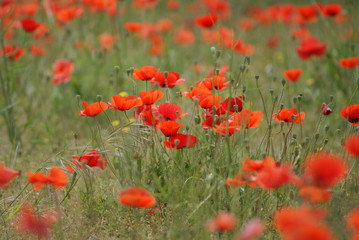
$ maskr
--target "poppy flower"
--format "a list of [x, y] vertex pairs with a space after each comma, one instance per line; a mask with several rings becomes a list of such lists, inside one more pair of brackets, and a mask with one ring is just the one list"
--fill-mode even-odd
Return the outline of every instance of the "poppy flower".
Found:
[[213, 127], [213, 131], [221, 136], [225, 136], [227, 135], [231, 136], [232, 135], [236, 132], [240, 130], [240, 128], [232, 121], [225, 121], [218, 124], [217, 124]]
[[174, 42], [185, 45], [192, 44], [196, 43], [195, 42], [195, 36], [193, 32], [189, 30], [185, 29], [180, 29], [182, 30], [177, 31], [174, 36]]
[[135, 107], [142, 106], [143, 104], [141, 98], [138, 97], [133, 95], [124, 97], [119, 95], [116, 95], [112, 96], [112, 101], [108, 103], [109, 108], [112, 109], [121, 111], [125, 111]]
[[304, 173], [303, 178], [305, 182], [311, 183], [310, 185], [327, 188], [335, 185], [345, 178], [348, 170], [348, 166], [344, 159], [334, 154], [327, 152], [319, 152], [313, 154], [306, 159], [304, 165]]
[[291, 31], [291, 35], [295, 38], [299, 38], [298, 39], [302, 38], [306, 38], [310, 36], [310, 33], [308, 29], [306, 28], [296, 28], [298, 29], [294, 29]]
[[235, 227], [237, 221], [235, 216], [233, 214], [226, 212], [220, 212], [215, 218], [207, 222], [205, 226], [206, 226], [206, 229], [211, 232], [232, 232]]
[[274, 114], [273, 115], [273, 119], [275, 119], [278, 123], [282, 121], [287, 122], [293, 122], [298, 124], [299, 123], [303, 122], [305, 118], [305, 114], [306, 113], [302, 112], [299, 114], [298, 115], [298, 110], [294, 108], [289, 108], [291, 109], [282, 108], [284, 109], [278, 110], [278, 113]]
[[351, 211], [346, 218], [346, 223], [347, 227], [356, 232], [359, 232], [359, 208], [358, 208], [351, 210]]
[[[103, 171], [107, 165], [107, 161], [106, 159], [101, 157], [101, 153], [97, 150], [90, 150], [83, 155], [81, 156], [73, 156], [72, 158], [76, 160], [76, 162], [72, 161], [69, 161], [74, 165], [75, 165], [80, 168], [82, 168], [82, 165], [79, 163], [84, 163], [88, 166], [92, 168], [93, 167], [97, 167], [102, 169]], [[67, 169], [71, 172], [74, 172], [74, 169], [72, 167], [68, 166], [67, 165]]]
[[183, 126], [183, 124], [180, 124], [174, 121], [162, 121], [157, 124], [157, 128], [161, 130], [161, 132], [165, 135], [163, 136], [170, 137], [176, 135], [179, 129], [179, 128]]
[[101, 113], [103, 111], [107, 110], [108, 106], [105, 102], [96, 102], [92, 104], [89, 105], [86, 101], [82, 101], [84, 109], [80, 111], [80, 116], [85, 116], [94, 117]]
[[280, 167], [274, 166], [264, 166], [262, 170], [258, 173], [256, 177], [256, 181], [259, 187], [261, 187], [265, 189], [273, 189], [278, 188], [284, 185], [289, 184], [294, 182], [295, 177], [291, 169], [291, 165], [285, 165]]
[[335, 3], [330, 3], [332, 4], [328, 4], [320, 8], [321, 11], [324, 16], [330, 17], [334, 17], [341, 13], [342, 7], [342, 5]]
[[326, 44], [322, 43], [320, 43], [318, 39], [315, 37], [308, 37], [302, 40], [301, 41], [299, 46], [296, 50], [299, 57], [304, 60], [307, 60], [313, 56], [321, 57], [325, 54], [326, 50]]
[[100, 35], [99, 34], [98, 40], [101, 46], [108, 51], [112, 50], [114, 45], [118, 38], [118, 36], [114, 36], [108, 33], [104, 33]]
[[354, 126], [359, 125], [359, 104], [352, 104], [354, 105], [350, 105], [343, 108], [340, 113], [341, 116], [348, 121]]
[[141, 24], [143, 23], [133, 22], [126, 22], [128, 23], [124, 23], [124, 25], [123, 25], [126, 30], [130, 32], [137, 32], [141, 31], [143, 25]]
[[265, 224], [259, 219], [253, 218], [255, 219], [250, 219], [249, 221], [244, 224], [240, 233], [235, 239], [238, 240], [250, 240], [258, 237], [262, 235], [265, 229]]
[[312, 21], [316, 19], [317, 13], [317, 9], [315, 5], [304, 5], [299, 7], [298, 8], [298, 12], [300, 16], [301, 17], [306, 21]]
[[183, 134], [177, 134], [167, 139], [169, 140], [164, 142], [164, 143], [167, 148], [173, 148], [178, 149], [187, 148], [191, 148], [195, 146], [197, 144], [198, 140], [196, 136]]
[[344, 147], [346, 151], [347, 152], [353, 157], [359, 157], [359, 135], [352, 135], [347, 138], [344, 143]]
[[158, 115], [158, 106], [154, 105], [145, 105], [141, 107], [140, 107], [136, 110], [135, 117], [140, 118], [146, 125], [155, 127], [156, 126], [157, 126], [160, 120], [161, 120]]
[[22, 27], [25, 32], [29, 32], [30, 33], [35, 31], [39, 26], [39, 24], [34, 20], [30, 18], [25, 18], [27, 19], [22, 19], [20, 22]]
[[2, 48], [0, 51], [0, 56], [6, 55], [9, 59], [13, 61], [18, 60], [25, 54], [26, 50], [17, 46], [6, 45], [3, 50]]
[[148, 92], [146, 91], [140, 91], [140, 98], [141, 98], [144, 105], [151, 105], [155, 102], [162, 98], [164, 95], [165, 94], [161, 91], [157, 89], [154, 89]]
[[333, 113], [332, 109], [328, 107], [329, 106], [325, 103], [323, 103], [321, 109], [322, 114], [325, 115], [329, 115]]
[[212, 92], [207, 88], [203, 86], [204, 87], [194, 87], [188, 92], [183, 92], [182, 94], [193, 101], [193, 100], [198, 99], [204, 98], [205, 96], [212, 95]]
[[199, 27], [204, 28], [210, 28], [214, 26], [218, 20], [218, 19], [217, 15], [213, 14], [208, 14], [203, 16], [197, 17], [195, 20], [195, 22]]
[[279, 37], [276, 35], [274, 35], [270, 38], [269, 38], [266, 44], [268, 48], [273, 49], [277, 47], [278, 47], [279, 41]]
[[314, 186], [304, 186], [302, 187], [301, 187], [298, 193], [299, 196], [305, 200], [311, 203], [324, 203], [329, 201], [331, 197], [331, 192], [324, 188], [322, 188]]
[[53, 76], [52, 81], [54, 84], [58, 84], [66, 82], [69, 82], [71, 79], [71, 74], [74, 70], [74, 64], [72, 61], [65, 59], [59, 59], [53, 64], [53, 68], [52, 72]]
[[133, 78], [135, 79], [144, 81], [151, 80], [159, 70], [152, 66], [145, 66], [143, 67], [138, 69], [134, 69], [133, 74]]
[[257, 128], [260, 124], [263, 119], [263, 112], [259, 111], [253, 111], [249, 109], [243, 109], [242, 111], [233, 115], [232, 116], [233, 122], [234, 122], [239, 126], [243, 126], [246, 128]]
[[300, 69], [290, 69], [285, 71], [284, 72], [284, 77], [293, 82], [296, 82], [299, 78], [301, 75], [303, 71]]
[[224, 89], [229, 86], [230, 82], [228, 80], [226, 83], [226, 79], [224, 76], [216, 75], [215, 76], [209, 77], [208, 77], [204, 80], [198, 83], [198, 86], [201, 87], [203, 86], [210, 90], [215, 89], [218, 91], [220, 91]]
[[262, 160], [254, 160], [247, 158], [243, 161], [242, 166], [242, 171], [245, 172], [259, 172], [265, 168], [263, 167], [270, 168], [276, 167], [276, 163], [272, 157], [268, 156], [267, 156]]
[[201, 99], [200, 98], [199, 104], [201, 107], [206, 109], [210, 108], [214, 106], [219, 106], [220, 100], [221, 102], [222, 97], [217, 95], [210, 95], [206, 96]]
[[171, 71], [166, 71], [168, 72], [162, 72], [156, 73], [154, 77], [153, 77], [150, 82], [152, 86], [157, 84], [161, 87], [173, 88], [175, 86], [181, 84], [185, 82], [185, 79], [181, 79], [179, 74], [175, 72]]
[[46, 238], [49, 234], [50, 229], [52, 228], [59, 219], [59, 214], [53, 210], [49, 210], [40, 214], [41, 213], [36, 213], [32, 206], [24, 204], [21, 209], [19, 215], [16, 220], [16, 227], [18, 231], [23, 232], [28, 232], [35, 235], [39, 238]]
[[177, 105], [173, 103], [161, 103], [158, 107], [158, 112], [161, 116], [159, 117], [162, 117], [162, 120], [169, 120], [173, 121], [183, 118], [181, 117], [187, 114], [182, 114], [182, 108]]
[[340, 67], [341, 66], [347, 68], [354, 68], [359, 65], [359, 57], [351, 57], [349, 58], [344, 58], [339, 60]]
[[242, 96], [239, 96], [235, 97], [230, 97], [225, 99], [221, 104], [221, 109], [225, 110], [224, 111], [224, 112], [228, 111], [231, 113], [237, 112], [241, 112], [243, 107], [243, 101], [246, 99]]
[[121, 192], [119, 195], [119, 202], [124, 205], [126, 206], [140, 208], [148, 208], [153, 207], [156, 203], [156, 199], [146, 190], [141, 188], [135, 187], [129, 187]]
[[20, 174], [18, 171], [13, 170], [9, 168], [6, 168], [3, 162], [0, 162], [0, 188], [4, 188], [8, 186], [10, 182], [11, 181]]
[[50, 184], [54, 186], [56, 188], [60, 188], [65, 187], [68, 183], [67, 177], [65, 173], [61, 168], [57, 167], [52, 167], [50, 170], [48, 175], [46, 175], [40, 172], [32, 173], [27, 173], [28, 179], [28, 183], [33, 184], [34, 191], [38, 191], [42, 189], [46, 184]]
[[31, 47], [30, 45], [30, 50], [33, 55], [36, 56], [40, 56], [44, 55], [47, 51], [46, 49], [38, 45], [32, 45]]

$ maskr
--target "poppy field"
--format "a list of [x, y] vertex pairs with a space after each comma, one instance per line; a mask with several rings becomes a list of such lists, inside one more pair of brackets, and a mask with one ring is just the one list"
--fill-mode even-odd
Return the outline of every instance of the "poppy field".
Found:
[[228, 239], [239, 240], [272, 239], [295, 240], [359, 240], [359, 48], [359, 1], [353, 0], [313, 1], [201, 0], [0, 0], [0, 134], [0, 239]]

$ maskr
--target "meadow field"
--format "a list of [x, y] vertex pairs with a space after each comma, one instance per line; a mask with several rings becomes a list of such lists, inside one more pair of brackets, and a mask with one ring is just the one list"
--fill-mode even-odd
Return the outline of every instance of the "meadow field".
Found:
[[208, 239], [359, 240], [359, 52], [359, 0], [314, 1], [222, 0], [0, 0], [0, 7], [0, 151], [0, 239], [78, 239], [91, 240], [124, 239]]

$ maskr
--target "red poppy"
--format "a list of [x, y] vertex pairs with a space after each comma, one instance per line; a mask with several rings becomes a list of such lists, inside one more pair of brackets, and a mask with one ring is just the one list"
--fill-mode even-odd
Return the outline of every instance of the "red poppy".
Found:
[[174, 36], [174, 42], [185, 45], [190, 44], [194, 44], [195, 42], [195, 36], [193, 32], [187, 29], [182, 29], [178, 31], [177, 31]]
[[182, 114], [182, 110], [178, 105], [171, 103], [161, 103], [158, 107], [158, 113], [162, 116], [160, 116], [164, 121], [167, 120], [175, 121], [182, 118], [182, 116], [186, 115], [187, 114]]
[[277, 47], [278, 47], [279, 41], [279, 37], [276, 35], [274, 35], [270, 38], [269, 38], [266, 44], [268, 48], [273, 49]]
[[263, 112], [259, 111], [253, 111], [249, 109], [243, 109], [242, 111], [233, 115], [232, 116], [233, 122], [234, 122], [239, 126], [245, 126], [245, 128], [257, 128], [260, 124], [263, 119]]
[[232, 121], [224, 121], [220, 123], [215, 125], [213, 128], [213, 131], [221, 136], [225, 136], [227, 135], [231, 136], [232, 135], [236, 132], [240, 130], [240, 128]]
[[329, 115], [333, 113], [332, 109], [328, 107], [329, 106], [325, 103], [323, 103], [321, 109], [322, 114], [325, 115]]
[[167, 148], [172, 148], [179, 149], [186, 148], [190, 148], [194, 147], [197, 143], [198, 141], [197, 137], [196, 137], [192, 135], [181, 134], [177, 134], [167, 139], [169, 140], [164, 142], [164, 143]]
[[208, 77], [204, 80], [198, 83], [198, 86], [201, 87], [203, 86], [210, 90], [215, 89], [218, 91], [220, 91], [224, 89], [229, 86], [230, 82], [228, 80], [226, 83], [226, 79], [224, 76], [216, 75], [215, 76], [209, 77]]
[[143, 106], [138, 108], [135, 115], [136, 118], [140, 118], [146, 125], [155, 127], [156, 126], [157, 126], [160, 120], [158, 115], [158, 106], [154, 105], [145, 105]]
[[196, 87], [192, 88], [189, 92], [184, 92], [183, 95], [192, 100], [199, 99], [201, 99], [205, 97], [205, 96], [212, 95], [212, 92], [207, 88], [203, 86], [201, 87]]
[[351, 57], [349, 58], [344, 58], [339, 60], [340, 67], [341, 66], [347, 68], [354, 68], [359, 65], [359, 57]]
[[272, 157], [268, 156], [267, 156], [262, 160], [254, 160], [247, 158], [243, 161], [242, 166], [242, 171], [245, 172], [259, 172], [265, 168], [263, 167], [270, 168], [276, 167], [276, 163]]
[[24, 31], [30, 33], [35, 31], [39, 26], [39, 24], [34, 20], [30, 18], [27, 18], [20, 21], [20, 22]]
[[326, 44], [322, 43], [320, 43], [318, 39], [315, 37], [307, 37], [301, 41], [299, 46], [296, 50], [298, 55], [301, 59], [306, 60], [312, 57], [313, 56], [321, 57], [325, 54], [326, 50]]
[[134, 0], [133, 2], [133, 6], [136, 8], [134, 9], [138, 8], [142, 8], [147, 9], [152, 8], [160, 1], [158, 0]]
[[[88, 166], [92, 168], [93, 167], [97, 167], [102, 169], [103, 171], [107, 165], [107, 161], [106, 159], [101, 157], [101, 153], [97, 150], [90, 150], [83, 155], [81, 156], [73, 156], [72, 158], [76, 160], [76, 162], [70, 161], [73, 165], [75, 165], [80, 168], [82, 168], [82, 165], [79, 163], [84, 163]], [[74, 170], [72, 167], [68, 166], [67, 165], [67, 169], [71, 172], [75, 171]]]
[[201, 99], [200, 98], [199, 104], [202, 108], [206, 108], [204, 109], [210, 108], [214, 106], [219, 106], [220, 100], [221, 102], [222, 97], [217, 95], [209, 95], [207, 96], [206, 96]]
[[102, 112], [106, 110], [107, 110], [108, 106], [105, 102], [96, 102], [92, 104], [89, 105], [86, 101], [82, 101], [84, 109], [80, 111], [80, 116], [85, 116], [94, 117], [101, 113]]
[[218, 19], [217, 15], [213, 14], [208, 14], [203, 16], [195, 18], [195, 23], [200, 27], [205, 28], [209, 28], [213, 27], [216, 23]]
[[353, 157], [359, 157], [359, 135], [353, 135], [351, 136], [350, 136], [345, 140], [344, 147], [346, 151], [347, 152]]
[[108, 33], [102, 33], [104, 34], [99, 35], [98, 40], [101, 46], [108, 51], [112, 50], [115, 43], [118, 40], [118, 36], [115, 36]]
[[285, 77], [289, 80], [293, 82], [296, 82], [299, 78], [301, 75], [303, 71], [300, 69], [290, 69], [285, 71], [284, 72], [284, 77]]
[[138, 97], [133, 95], [128, 96], [124, 97], [119, 95], [115, 95], [113, 96], [112, 97], [112, 101], [108, 103], [109, 108], [112, 109], [121, 111], [125, 111], [135, 107], [142, 106], [143, 104], [141, 98]]
[[305, 117], [305, 113], [303, 112], [302, 111], [299, 115], [298, 112], [298, 110], [294, 108], [288, 109], [285, 108], [278, 111], [278, 113], [274, 114], [273, 115], [273, 119], [274, 119], [278, 122], [284, 121], [285, 122], [289, 122], [300, 123], [304, 121]]
[[301, 18], [305, 20], [306, 21], [312, 21], [316, 19], [317, 13], [317, 9], [315, 5], [304, 5], [299, 7], [298, 8], [298, 12]]
[[293, 29], [291, 33], [294, 38], [306, 38], [310, 36], [310, 33], [308, 29], [306, 28], [296, 28], [298, 29]]
[[179, 129], [179, 128], [183, 126], [183, 124], [180, 124], [174, 121], [161, 121], [156, 125], [157, 129], [158, 127], [164, 135], [164, 136], [168, 137], [172, 137], [172, 136], [176, 135]]
[[221, 104], [221, 108], [224, 112], [228, 111], [231, 113], [237, 112], [241, 112], [243, 107], [243, 101], [246, 99], [242, 96], [239, 96], [235, 97], [230, 97], [225, 99]]
[[328, 190], [327, 189], [314, 186], [303, 186], [305, 187], [301, 187], [298, 193], [299, 196], [305, 200], [311, 203], [323, 203], [328, 202], [331, 198], [331, 192]]
[[327, 188], [335, 185], [339, 182], [346, 177], [348, 169], [347, 163], [340, 157], [334, 154], [326, 152], [319, 152], [313, 154], [306, 159], [304, 165], [304, 173], [303, 178], [305, 182], [310, 183], [310, 185]]
[[354, 126], [359, 125], [359, 104], [352, 104], [354, 105], [350, 105], [343, 108], [340, 113], [341, 116], [348, 121]]
[[141, 31], [143, 25], [141, 24], [143, 23], [133, 22], [126, 22], [128, 23], [124, 23], [124, 25], [123, 25], [126, 30], [130, 32], [137, 32]]
[[156, 200], [149, 192], [144, 189], [136, 187], [129, 187], [121, 192], [119, 195], [119, 202], [124, 205], [126, 206], [140, 208], [148, 208], [152, 207], [156, 204]]
[[338, 13], [339, 15], [342, 9], [342, 5], [335, 3], [330, 3], [332, 4], [328, 4], [324, 6], [320, 9], [323, 15], [330, 17], [334, 17], [338, 15]]
[[138, 69], [134, 69], [133, 76], [134, 79], [140, 80], [144, 81], [151, 80], [159, 70], [152, 66], [145, 66], [143, 67]]
[[39, 56], [44, 55], [47, 51], [46, 49], [41, 46], [37, 45], [32, 45], [31, 47], [30, 45], [30, 50], [33, 55], [35, 56]]
[[152, 85], [156, 85], [157, 84], [161, 87], [173, 88], [175, 86], [181, 84], [185, 82], [185, 79], [181, 79], [179, 74], [175, 72], [171, 71], [166, 71], [168, 72], [162, 72], [156, 73], [154, 77], [152, 78], [150, 82]]
[[235, 227], [237, 221], [235, 216], [233, 214], [226, 212], [220, 212], [215, 218], [211, 220], [206, 223], [206, 229], [211, 232], [231, 232]]
[[3, 50], [2, 48], [0, 51], [0, 56], [6, 55], [9, 59], [13, 61], [18, 60], [26, 53], [25, 49], [23, 49], [17, 46], [6, 45]]
[[295, 177], [291, 169], [291, 165], [285, 165], [280, 167], [274, 166], [270, 166], [264, 165], [263, 169], [258, 173], [256, 177], [256, 181], [259, 187], [261, 187], [265, 189], [273, 189], [278, 188], [284, 185], [289, 184], [294, 182]]
[[39, 238], [44, 238], [48, 236], [50, 228], [52, 228], [59, 219], [59, 214], [53, 210], [49, 210], [40, 214], [35, 212], [31, 205], [26, 204], [22, 206], [22, 207], [19, 215], [16, 220], [16, 227], [18, 231], [23, 232], [28, 232], [35, 235]]
[[250, 240], [258, 237], [262, 235], [265, 229], [265, 225], [263, 221], [253, 218], [255, 219], [251, 219], [246, 223], [244, 225], [240, 233], [235, 239], [238, 240]]
[[0, 188], [5, 188], [9, 185], [10, 181], [16, 177], [20, 174], [18, 171], [13, 170], [9, 168], [6, 168], [4, 164], [1, 161], [0, 164]]
[[144, 105], [151, 105], [155, 102], [162, 98], [164, 95], [165, 94], [161, 91], [157, 89], [154, 89], [148, 92], [146, 91], [140, 91], [140, 98], [141, 98]]
[[71, 81], [72, 76], [71, 78], [71, 74], [74, 70], [74, 64], [72, 61], [64, 59], [58, 59], [53, 65], [53, 72], [52, 70], [53, 76], [52, 81], [54, 84], [58, 84]]
[[359, 233], [359, 208], [358, 208], [351, 210], [351, 211], [346, 218], [346, 223], [347, 227], [356, 232]]
[[52, 185], [56, 188], [60, 188], [65, 187], [68, 183], [67, 177], [65, 173], [61, 168], [57, 167], [52, 167], [49, 172], [47, 176], [44, 174], [40, 172], [32, 173], [27, 173], [28, 179], [28, 183], [33, 184], [33, 187], [35, 191], [39, 191], [40, 190], [47, 184], [51, 184]]
[[168, 0], [166, 4], [167, 8], [171, 10], [177, 10], [179, 7], [179, 2], [176, 0]]

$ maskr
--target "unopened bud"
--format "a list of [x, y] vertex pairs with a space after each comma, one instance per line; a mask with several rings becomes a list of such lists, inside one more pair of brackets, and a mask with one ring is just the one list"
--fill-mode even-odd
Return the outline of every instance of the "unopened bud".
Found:
[[275, 96], [274, 98], [274, 102], [277, 102], [278, 100], [278, 96]]
[[285, 87], [286, 82], [285, 78], [284, 80], [283, 78], [281, 82], [283, 87], [284, 85]]
[[245, 71], [246, 67], [245, 65], [241, 64], [239, 67], [239, 69], [241, 72]]
[[216, 53], [216, 47], [212, 46], [210, 49], [211, 53], [214, 54]]
[[327, 139], [326, 138], [323, 142], [325, 146], [327, 144], [329, 140]]
[[315, 137], [316, 140], [319, 139], [320, 135], [321, 134], [317, 133], [316, 132]]
[[78, 93], [76, 96], [77, 101], [80, 101], [81, 97]]
[[331, 128], [327, 125], [328, 126], [324, 126], [326, 127], [324, 128], [326, 132]]
[[195, 124], [200, 124], [200, 118], [197, 114], [194, 118]]
[[280, 109], [281, 111], [284, 107], [284, 104], [282, 102], [280, 105]]
[[119, 73], [120, 69], [120, 67], [118, 66], [114, 66], [114, 69], [117, 74]]
[[97, 100], [100, 101], [102, 100], [102, 96], [101, 95], [97, 95]]
[[298, 99], [300, 102], [303, 96], [302, 94], [299, 94], [297, 98], [298, 98]]
[[269, 91], [272, 96], [274, 94], [274, 90], [272, 89], [269, 90]]
[[255, 75], [255, 78], [257, 82], [259, 78], [259, 75]]
[[250, 65], [251, 59], [249, 56], [245, 56], [244, 60], [244, 64], [248, 63], [246, 64]]
[[332, 95], [330, 95], [330, 102], [333, 102], [334, 98], [334, 96]]
[[295, 134], [293, 134], [292, 137], [293, 139], [297, 139], [297, 135]]

